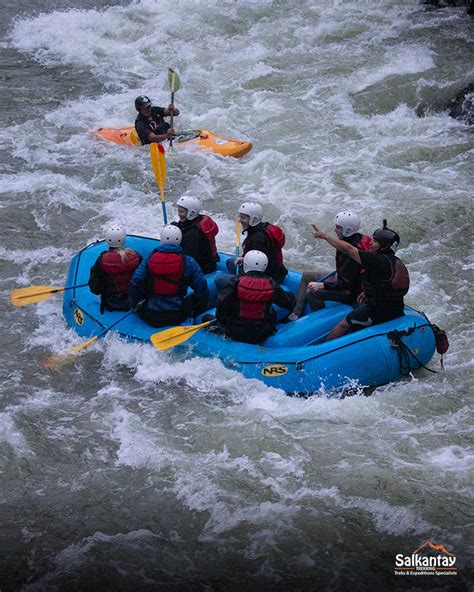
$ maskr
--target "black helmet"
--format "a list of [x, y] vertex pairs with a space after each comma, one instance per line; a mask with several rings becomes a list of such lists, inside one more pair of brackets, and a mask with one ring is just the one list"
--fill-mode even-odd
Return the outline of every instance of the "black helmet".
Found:
[[386, 218], [383, 221], [383, 227], [375, 230], [373, 234], [373, 239], [380, 243], [381, 246], [388, 248], [396, 243], [396, 247], [400, 242], [400, 237], [397, 232], [388, 228]]
[[151, 106], [152, 104], [151, 100], [147, 96], [143, 95], [139, 95], [135, 100], [135, 107], [138, 112], [141, 108], [145, 108]]

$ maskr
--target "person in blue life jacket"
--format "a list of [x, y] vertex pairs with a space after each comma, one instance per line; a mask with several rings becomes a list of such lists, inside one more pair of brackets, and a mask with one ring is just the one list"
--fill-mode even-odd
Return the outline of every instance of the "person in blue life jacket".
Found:
[[178, 116], [181, 112], [171, 104], [166, 107], [161, 107], [153, 106], [151, 101], [146, 95], [140, 95], [135, 100], [135, 109], [139, 112], [135, 121], [135, 129], [142, 144], [159, 143], [173, 138], [175, 131], [163, 118], [173, 115]]
[[[206, 309], [209, 297], [209, 292], [207, 283], [199, 266], [193, 258], [185, 255], [181, 246], [182, 234], [180, 229], [172, 225], [165, 225], [160, 234], [160, 244], [147, 259], [142, 262], [133, 275], [129, 287], [129, 298], [131, 307], [135, 308], [139, 302], [145, 298], [145, 302], [138, 313], [146, 323], [153, 327], [161, 327], [171, 325], [180, 325], [188, 316], [196, 316]], [[188, 287], [193, 288], [193, 293], [186, 295]]]
[[268, 258], [266, 254], [257, 250], [251, 250], [244, 255], [243, 262], [243, 274], [234, 277], [219, 291], [216, 312], [217, 324], [223, 328], [224, 334], [233, 340], [255, 344], [261, 344], [275, 332], [277, 319], [275, 310], [271, 307], [273, 303], [288, 310], [293, 308], [295, 301], [294, 294], [284, 291], [273, 278], [266, 274], [268, 266]]
[[[283, 263], [283, 254], [282, 249], [285, 243], [285, 235], [281, 228], [275, 225], [263, 221], [263, 207], [259, 204], [255, 202], [245, 202], [238, 209], [240, 223], [242, 227], [242, 232], [247, 235], [242, 244], [242, 256], [232, 259], [228, 259], [226, 263], [228, 271], [232, 274], [241, 273], [242, 269], [243, 259], [246, 253], [252, 250], [257, 250], [265, 253], [268, 259], [267, 275], [271, 277], [278, 283], [282, 283], [287, 275], [288, 271]], [[229, 281], [232, 279], [233, 275], [225, 274], [221, 274], [216, 277], [215, 283], [219, 291]]]
[[115, 223], [108, 227], [105, 233], [105, 239], [109, 249], [101, 253], [91, 269], [88, 285], [92, 293], [99, 295], [101, 299], [100, 310], [102, 315], [105, 310], [112, 311], [118, 310], [122, 311], [129, 310], [128, 289], [130, 281], [134, 272], [142, 260], [141, 256], [131, 248], [125, 247], [126, 231], [120, 224]]
[[352, 311], [333, 328], [327, 337], [328, 341], [357, 330], [391, 320], [404, 315], [404, 297], [409, 289], [409, 275], [405, 265], [395, 254], [394, 250], [401, 240], [398, 233], [387, 227], [387, 221], [383, 220], [383, 228], [377, 228], [373, 234], [371, 247], [369, 251], [362, 250], [351, 244], [326, 234], [313, 224], [314, 238], [325, 240], [336, 249], [347, 254], [363, 267], [362, 285], [363, 291], [358, 299], [359, 306]]
[[178, 213], [179, 221], [171, 223], [176, 226], [182, 231], [182, 237], [181, 246], [185, 254], [193, 257], [200, 266], [204, 274], [214, 272], [220, 259], [217, 250], [215, 238], [219, 231], [217, 224], [208, 216], [200, 213], [202, 208], [202, 202], [196, 197], [184, 195], [176, 203]]
[[[312, 312], [325, 308], [325, 301], [333, 301], [348, 304], [355, 304], [362, 289], [361, 265], [347, 254], [337, 250], [335, 259], [336, 269], [336, 274], [322, 282], [318, 280], [326, 275], [329, 271], [303, 271], [296, 297], [296, 304], [292, 313], [288, 316], [287, 320], [292, 321], [296, 320], [303, 315], [307, 301]], [[369, 251], [372, 240], [369, 236], [360, 233], [360, 219], [357, 213], [352, 211], [344, 211], [339, 213], [334, 217], [335, 231], [337, 238], [352, 245], [361, 250]]]

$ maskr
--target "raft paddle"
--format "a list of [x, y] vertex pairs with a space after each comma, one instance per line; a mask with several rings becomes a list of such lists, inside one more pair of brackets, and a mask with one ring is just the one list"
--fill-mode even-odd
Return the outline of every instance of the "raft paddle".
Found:
[[154, 175], [158, 186], [160, 190], [160, 197], [162, 205], [163, 217], [164, 226], [167, 224], [167, 216], [166, 211], [164, 187], [166, 179], [166, 160], [164, 148], [161, 144], [151, 143], [150, 146], [150, 154]]
[[187, 340], [199, 330], [214, 323], [216, 320], [212, 320], [196, 325], [174, 327], [151, 335], [150, 340], [156, 349], [163, 351], [185, 342]]
[[57, 368], [72, 360], [85, 349], [97, 340], [102, 337], [117, 325], [127, 318], [130, 315], [135, 312], [144, 304], [145, 300], [141, 300], [135, 308], [130, 310], [116, 321], [97, 335], [90, 338], [81, 344], [76, 345], [70, 348], [68, 352], [54, 354], [40, 363], [45, 366], [52, 368]]
[[236, 248], [235, 252], [237, 259], [239, 256], [240, 247], [241, 233], [241, 226], [240, 221], [238, 218], [236, 221]]
[[[174, 98], [175, 92], [179, 91], [180, 85], [180, 79], [178, 73], [171, 68], [168, 68], [168, 83], [170, 88], [171, 94], [171, 104], [172, 108], [170, 120], [170, 127], [173, 128], [173, 120], [174, 102]], [[172, 150], [172, 138], [170, 138], [169, 143], [170, 153]]]
[[11, 293], [10, 298], [12, 304], [17, 307], [25, 306], [31, 304], [40, 302], [46, 300], [56, 293], [59, 292], [71, 289], [79, 288], [88, 286], [88, 284], [84, 284], [75, 286], [61, 287], [37, 286], [30, 286], [30, 287], [14, 289]]

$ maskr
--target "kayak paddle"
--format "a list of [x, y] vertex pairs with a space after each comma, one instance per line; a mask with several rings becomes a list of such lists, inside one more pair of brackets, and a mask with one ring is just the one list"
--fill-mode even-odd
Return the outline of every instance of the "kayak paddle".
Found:
[[42, 361], [42, 365], [52, 368], [57, 368], [71, 361], [73, 361], [76, 356], [97, 340], [102, 337], [117, 325], [127, 318], [130, 315], [135, 312], [144, 304], [145, 300], [141, 300], [135, 308], [130, 310], [116, 321], [97, 335], [90, 338], [81, 344], [71, 347], [66, 353], [57, 353]]
[[164, 148], [161, 144], [155, 143], [150, 143], [150, 154], [154, 175], [158, 186], [160, 190], [160, 197], [162, 205], [163, 217], [164, 226], [167, 224], [167, 219], [164, 188], [166, 177], [166, 160]]
[[150, 340], [156, 349], [163, 351], [169, 349], [186, 341], [199, 330], [214, 323], [216, 320], [212, 320], [197, 325], [183, 326], [172, 327], [172, 328], [153, 334], [150, 338]]
[[[173, 128], [173, 120], [174, 102], [174, 98], [175, 92], [179, 91], [180, 85], [180, 79], [178, 73], [171, 68], [168, 68], [168, 83], [170, 88], [171, 94], [171, 104], [172, 108], [170, 120], [170, 127]], [[169, 141], [170, 151], [172, 150], [172, 137]]]
[[70, 289], [80, 288], [88, 286], [88, 284], [79, 285], [64, 287], [33, 286], [15, 289], [11, 292], [10, 299], [12, 304], [17, 307], [25, 306], [31, 304], [40, 302], [46, 300], [55, 294], [55, 293]]

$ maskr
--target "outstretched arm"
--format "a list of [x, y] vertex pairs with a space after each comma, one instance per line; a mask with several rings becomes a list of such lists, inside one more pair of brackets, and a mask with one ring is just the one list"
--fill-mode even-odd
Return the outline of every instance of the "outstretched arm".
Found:
[[358, 249], [354, 246], [345, 241], [339, 239], [326, 234], [313, 224], [311, 224], [313, 229], [315, 238], [324, 240], [339, 251], [345, 253], [353, 259], [358, 263], [361, 264], [360, 254]]

